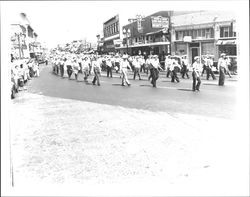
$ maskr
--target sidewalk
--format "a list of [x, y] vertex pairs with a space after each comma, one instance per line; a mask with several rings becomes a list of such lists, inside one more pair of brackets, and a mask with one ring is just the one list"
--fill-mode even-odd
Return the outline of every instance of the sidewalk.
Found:
[[[238, 151], [241, 151], [241, 146], [232, 146], [241, 136], [237, 130], [238, 126], [235, 121], [230, 120], [190, 115], [179, 114], [171, 115], [165, 112], [156, 112], [105, 105], [73, 100], [56, 98], [26, 93], [13, 101], [11, 112], [12, 123], [11, 127], [14, 173], [16, 187], [27, 188], [26, 182], [31, 183], [30, 187], [46, 184], [58, 183], [66, 185], [71, 184], [128, 184], [144, 186], [142, 191], [147, 192], [145, 185], [149, 184], [151, 189], [164, 183], [165, 195], [192, 194], [202, 194], [206, 189], [206, 194], [211, 195], [216, 191], [216, 195], [237, 194], [246, 186], [237, 184], [239, 178], [246, 178], [245, 174], [232, 170], [243, 167], [241, 163], [231, 163], [232, 159], [240, 162], [242, 159]], [[125, 195], [128, 191], [119, 190]], [[228, 179], [228, 172], [232, 178]], [[217, 126], [211, 128], [212, 124]]]

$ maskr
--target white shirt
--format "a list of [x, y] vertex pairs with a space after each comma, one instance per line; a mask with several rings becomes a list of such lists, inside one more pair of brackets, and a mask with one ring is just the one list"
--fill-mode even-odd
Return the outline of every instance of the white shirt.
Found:
[[194, 62], [192, 66], [193, 71], [197, 73], [198, 77], [202, 71], [203, 68], [201, 63], [195, 62]]
[[108, 61], [107, 59], [106, 64], [108, 67], [112, 67], [112, 63], [109, 59]]
[[127, 70], [127, 67], [131, 68], [130, 67], [130, 65], [128, 61], [126, 60], [124, 61], [123, 59], [121, 62], [121, 67], [120, 65], [121, 70]]
[[218, 68], [219, 70], [221, 66], [222, 67], [226, 69], [227, 67], [227, 61], [225, 59], [221, 58], [219, 58], [218, 63]]
[[132, 64], [136, 67], [134, 68], [140, 68], [141, 64], [139, 60], [134, 60]]

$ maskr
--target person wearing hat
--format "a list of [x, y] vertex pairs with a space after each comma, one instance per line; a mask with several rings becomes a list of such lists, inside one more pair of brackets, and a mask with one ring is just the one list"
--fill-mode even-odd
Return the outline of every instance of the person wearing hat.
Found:
[[92, 66], [92, 71], [90, 72], [94, 73], [94, 77], [92, 81], [92, 83], [94, 86], [97, 81], [97, 85], [100, 86], [100, 81], [99, 77], [101, 74], [101, 67], [99, 63], [100, 62], [98, 62], [96, 57], [93, 57], [92, 61], [92, 65], [91, 68]]
[[209, 80], [210, 75], [210, 73], [214, 81], [215, 79], [216, 81], [216, 78], [212, 70], [213, 65], [213, 61], [212, 56], [207, 56], [206, 66], [207, 80]]
[[138, 56], [136, 56], [132, 63], [132, 64], [134, 68], [134, 75], [133, 79], [135, 80], [136, 75], [140, 76], [139, 77], [139, 80], [141, 80], [140, 72], [141, 62], [139, 60], [140, 57]]
[[72, 66], [72, 59], [69, 57], [66, 62], [67, 70], [68, 78], [70, 79], [71, 76], [73, 71]]
[[165, 59], [165, 69], [167, 72], [166, 76], [168, 79], [171, 72], [170, 69], [172, 62], [171, 56], [169, 54]]
[[74, 58], [72, 64], [73, 73], [74, 73], [76, 81], [78, 80], [78, 74], [80, 70], [80, 66], [79, 63], [78, 63], [76, 58]]
[[120, 71], [122, 75], [122, 86], [125, 86], [125, 81], [129, 87], [131, 84], [129, 82], [127, 75], [127, 69], [130, 68], [128, 69], [132, 70], [130, 65], [127, 59], [128, 59], [128, 56], [127, 55], [123, 55], [122, 58], [122, 60], [120, 64]]
[[195, 61], [192, 66], [192, 71], [193, 83], [192, 90], [194, 91], [198, 90], [196, 91], [200, 91], [200, 87], [201, 81], [200, 77], [202, 68], [202, 66], [200, 62], [200, 59], [197, 55], [194, 59]]
[[207, 66], [208, 56], [209, 55], [206, 55], [202, 56], [202, 61], [203, 67], [201, 75], [202, 77], [203, 75], [207, 69], [205, 68], [207, 68], [206, 64]]
[[178, 64], [177, 60], [174, 59], [174, 57], [172, 57], [172, 63], [170, 67], [171, 75], [171, 82], [174, 83], [175, 81], [175, 79], [178, 83], [180, 82], [178, 77], [177, 74], [178, 70], [182, 67]]
[[225, 77], [226, 70], [227, 66], [226, 54], [224, 53], [222, 53], [221, 56], [218, 61], [219, 78], [218, 86], [219, 84], [219, 86], [223, 86], [224, 85]]
[[82, 58], [82, 62], [81, 62], [84, 76], [84, 80], [86, 83], [89, 75], [89, 70], [90, 66], [89, 65], [90, 63], [87, 56], [84, 56], [84, 58]]
[[188, 60], [186, 55], [182, 57], [182, 63], [181, 61], [182, 65], [182, 76], [183, 80], [185, 78], [185, 74], [189, 80], [188, 69]]
[[62, 56], [60, 59], [60, 72], [62, 79], [64, 75], [64, 68], [65, 58], [64, 60]]
[[111, 57], [108, 57], [106, 61], [107, 71], [107, 77], [109, 77], [109, 75], [112, 79], [112, 64]]
[[154, 56], [153, 57], [153, 58], [151, 62], [152, 67], [151, 70], [151, 74], [152, 78], [151, 83], [153, 86], [154, 87], [156, 87], [156, 82], [159, 77], [159, 70], [163, 70], [161, 67], [159, 60], [157, 55], [156, 55]]

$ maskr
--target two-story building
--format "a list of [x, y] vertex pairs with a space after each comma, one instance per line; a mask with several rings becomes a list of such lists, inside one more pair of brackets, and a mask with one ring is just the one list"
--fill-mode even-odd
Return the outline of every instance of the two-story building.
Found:
[[117, 51], [116, 48], [122, 44], [122, 40], [123, 36], [122, 31], [122, 25], [126, 23], [126, 18], [120, 14], [121, 15], [116, 15], [109, 19], [105, 22], [103, 24], [103, 38], [100, 38], [100, 42], [99, 46], [101, 47], [103, 53], [108, 53], [112, 52], [113, 53]]
[[173, 16], [171, 18], [172, 24], [172, 28], [171, 32], [172, 36], [172, 54], [181, 55], [188, 55], [191, 64], [194, 60], [194, 56], [210, 55], [214, 55], [215, 61], [217, 61], [220, 54], [225, 53], [232, 56], [237, 56], [236, 43], [236, 34], [235, 25], [236, 23], [235, 16], [231, 13], [219, 11], [202, 11], [198, 12], [181, 15]]
[[170, 42], [171, 44], [170, 30], [171, 26], [170, 15], [170, 11], [160, 11], [146, 17], [137, 16], [131, 23], [126, 25], [122, 27], [122, 31], [124, 35], [123, 40], [123, 46], [115, 48], [122, 53], [126, 52], [132, 55], [136, 55], [140, 52], [143, 54], [145, 51], [147, 55], [150, 54], [166, 55], [171, 53]]

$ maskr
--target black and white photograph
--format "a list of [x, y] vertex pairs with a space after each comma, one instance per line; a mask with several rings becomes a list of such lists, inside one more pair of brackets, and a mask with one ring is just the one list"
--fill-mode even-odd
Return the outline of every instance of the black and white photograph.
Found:
[[238, 1], [4, 1], [0, 2], [1, 10], [1, 188], [3, 196], [244, 196], [249, 196], [249, 28], [249, 2], [245, 0]]

